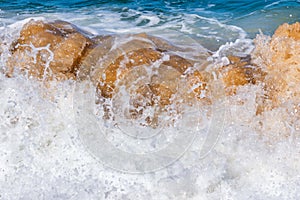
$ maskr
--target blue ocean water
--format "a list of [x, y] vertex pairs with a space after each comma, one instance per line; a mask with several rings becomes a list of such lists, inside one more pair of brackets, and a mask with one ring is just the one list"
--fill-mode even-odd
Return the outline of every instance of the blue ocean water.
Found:
[[292, 23], [300, 19], [300, 1], [274, 0], [255, 1], [247, 0], [218, 0], [214, 1], [208, 0], [203, 1], [189, 0], [174, 0], [170, 1], [156, 0], [115, 0], [111, 1], [105, 0], [100, 1], [94, 0], [74, 0], [70, 1], [58, 0], [45, 1], [33, 0], [20, 0], [16, 1], [2, 0], [0, 3], [0, 24], [11, 24], [19, 20], [31, 17], [44, 17], [51, 20], [60, 19], [68, 21], [91, 30], [99, 34], [109, 32], [115, 33], [153, 31], [168, 29], [176, 30], [189, 35], [209, 49], [214, 50], [226, 42], [231, 42], [237, 39], [246, 37], [253, 38], [260, 30], [266, 34], [272, 34], [275, 29], [281, 24], [285, 22]]

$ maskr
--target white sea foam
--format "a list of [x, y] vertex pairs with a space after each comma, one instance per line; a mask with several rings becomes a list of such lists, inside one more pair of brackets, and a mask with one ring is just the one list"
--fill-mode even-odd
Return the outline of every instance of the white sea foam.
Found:
[[[195, 39], [209, 49], [216, 50], [218, 46], [224, 44], [228, 41], [234, 41], [237, 39], [245, 38], [246, 34], [244, 30], [236, 26], [225, 24], [214, 18], [209, 18], [194, 14], [179, 14], [181, 15], [166, 18], [166, 16], [158, 16], [154, 13], [148, 12], [142, 12], [131, 9], [124, 9], [123, 13], [119, 13], [98, 9], [96, 9], [92, 12], [85, 11], [73, 13], [47, 13], [35, 14], [35, 18], [56, 20], [56, 19], [68, 21], [77, 25], [81, 28], [90, 32], [95, 35], [111, 33], [129, 33], [152, 32], [158, 32], [166, 30], [173, 30], [188, 34], [191, 36], [195, 36]], [[27, 15], [20, 15], [2, 19], [4, 24], [15, 24], [16, 27], [21, 25], [16, 23], [21, 20], [27, 20], [33, 16]]]
[[[194, 143], [182, 158], [166, 168], [152, 173], [138, 174], [122, 173], [106, 167], [89, 153], [80, 139], [73, 106], [75, 82], [54, 83], [47, 91], [41, 84], [23, 77], [7, 78], [0, 72], [0, 199], [192, 199], [196, 200], [203, 199], [300, 199], [300, 193], [300, 164], [299, 155], [300, 149], [299, 130], [295, 125], [295, 120], [285, 113], [290, 105], [267, 112], [259, 117], [255, 115], [256, 101], [256, 96], [262, 94], [262, 86], [245, 86], [238, 89], [236, 96], [227, 99], [226, 115], [223, 130], [215, 147], [204, 159], [200, 153], [205, 134], [211, 122], [203, 117], [200, 128], [204, 132], [198, 131]], [[71, 21], [96, 33], [124, 31], [130, 32], [135, 24], [120, 21], [118, 14], [105, 14], [91, 22], [91, 16], [82, 15]], [[229, 62], [225, 58], [229, 52], [237, 55], [248, 54], [253, 47], [251, 40], [244, 39], [244, 32], [237, 27], [223, 25], [213, 20], [204, 18], [204, 20], [221, 28], [237, 33], [233, 41], [222, 46], [213, 55], [214, 60], [222, 62]], [[11, 42], [15, 39], [22, 25], [30, 19], [25, 19], [1, 28], [2, 49], [8, 50]], [[157, 28], [141, 27], [134, 30], [151, 30], [157, 33], [161, 29], [175, 25], [171, 23]], [[1, 67], [5, 67], [8, 51], [1, 54]], [[279, 139], [275, 143], [265, 139], [275, 134]], [[65, 14], [56, 14], [54, 18], [68, 19], [69, 15]], [[110, 135], [109, 139], [117, 143], [119, 139], [116, 135]], [[186, 28], [196, 32], [196, 28], [186, 24]], [[163, 145], [166, 138], [162, 139], [158, 145]], [[293, 132], [288, 138], [280, 137]], [[192, 20], [200, 17], [193, 15]], [[157, 23], [155, 18], [152, 25]], [[183, 23], [191, 24], [191, 21]]]

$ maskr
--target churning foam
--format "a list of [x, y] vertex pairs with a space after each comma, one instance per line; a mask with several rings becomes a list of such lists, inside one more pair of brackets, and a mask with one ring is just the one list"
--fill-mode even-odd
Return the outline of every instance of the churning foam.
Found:
[[[204, 135], [212, 122], [203, 117], [199, 130], [197, 130], [190, 147], [181, 158], [163, 169], [150, 173], [140, 174], [122, 173], [114, 170], [100, 163], [87, 149], [79, 134], [78, 123], [74, 109], [74, 94], [80, 95], [84, 93], [76, 93], [77, 83], [70, 81], [55, 83], [47, 89], [40, 83], [19, 76], [8, 78], [0, 74], [0, 152], [0, 199], [161, 199], [289, 199], [299, 199], [300, 169], [299, 153], [300, 149], [298, 131], [295, 123], [285, 110], [291, 109], [288, 104], [259, 116], [255, 115], [256, 97], [262, 93], [262, 86], [247, 85], [239, 88], [236, 96], [228, 97], [226, 101], [224, 123], [216, 144], [212, 150], [204, 158], [200, 153]], [[252, 41], [241, 39], [221, 47], [211, 59], [220, 62], [227, 62], [223, 59], [230, 52], [239, 55], [253, 48]], [[9, 26], [2, 27], [1, 37], [4, 41], [1, 45], [1, 68], [5, 67], [5, 62], [9, 54], [8, 49], [13, 39], [17, 38], [17, 33], [26, 20]], [[118, 145], [122, 138], [118, 138], [118, 133], [108, 135], [108, 139]], [[157, 146], [166, 144], [168, 138], [158, 138]], [[79, 127], [89, 129], [89, 121], [85, 119]], [[128, 150], [139, 151], [141, 146]], [[200, 114], [191, 112], [189, 117]], [[152, 144], [145, 143], [142, 147], [148, 147]], [[122, 148], [127, 149], [129, 144], [125, 144]]]

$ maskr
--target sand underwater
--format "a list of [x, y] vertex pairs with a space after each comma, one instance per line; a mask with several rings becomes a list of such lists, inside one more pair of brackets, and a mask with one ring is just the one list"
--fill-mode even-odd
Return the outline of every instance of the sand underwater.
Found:
[[300, 1], [294, 1], [172, 1], [75, 1], [69, 3], [56, 0], [47, 2], [29, 1], [0, 1], [0, 199], [120, 199], [124, 200], [147, 199], [152, 200], [252, 199], [300, 199], [300, 88]]

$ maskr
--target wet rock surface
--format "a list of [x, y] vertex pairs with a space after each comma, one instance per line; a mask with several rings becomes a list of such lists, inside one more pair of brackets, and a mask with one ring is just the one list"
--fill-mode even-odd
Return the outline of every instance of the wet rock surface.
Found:
[[[229, 63], [219, 68], [205, 68], [214, 64], [206, 61], [210, 54], [204, 50], [193, 59], [183, 56], [193, 49], [178, 47], [160, 38], [148, 35], [144, 33], [118, 36], [114, 35], [94, 36], [78, 28], [74, 25], [64, 21], [46, 22], [32, 20], [25, 24], [18, 39], [13, 45], [11, 51], [11, 56], [8, 60], [7, 77], [19, 72], [31, 77], [41, 80], [60, 80], [75, 79], [79, 81], [89, 79], [97, 87], [100, 98], [110, 100], [124, 92], [128, 95], [131, 108], [127, 117], [136, 118], [142, 114], [149, 107], [157, 107], [155, 115], [168, 110], [169, 105], [184, 103], [191, 105], [199, 100], [205, 104], [210, 104], [212, 100], [211, 93], [212, 88], [210, 84], [217, 78], [212, 75], [216, 73], [223, 83], [226, 95], [235, 95], [237, 88], [246, 85], [264, 84], [264, 95], [257, 98], [257, 114], [277, 107], [281, 104], [299, 97], [300, 91], [298, 86], [300, 81], [299, 71], [300, 59], [300, 22], [292, 25], [284, 24], [277, 29], [272, 37], [258, 35], [255, 41], [256, 48], [248, 57], [228, 56]], [[145, 116], [146, 123], [150, 124], [155, 121], [154, 117]]]
[[15, 71], [19, 71], [29, 77], [34, 77], [38, 79], [48, 79], [50, 80], [55, 79], [60, 80], [75, 79], [78, 66], [81, 60], [85, 55], [88, 49], [94, 42], [86, 36], [75, 26], [69, 23], [60, 21], [50, 23], [46, 23], [41, 21], [35, 21], [31, 20], [30, 22], [26, 23], [20, 33], [19, 39], [13, 44], [12, 55], [8, 62], [7, 76], [12, 76]]
[[[87, 79], [91, 80], [98, 89], [99, 97], [109, 100], [113, 99], [118, 92], [120, 96], [121, 89], [125, 87], [125, 92], [129, 95], [132, 108], [129, 112], [130, 117], [135, 118], [139, 115], [143, 115], [143, 110], [147, 107], [155, 107], [155, 115], [169, 109], [167, 107], [184, 97], [185, 101], [193, 101], [193, 98], [200, 100], [208, 97], [201, 91], [208, 90], [208, 77], [201, 74], [203, 70], [193, 66], [200, 62], [203, 69], [203, 63], [208, 63], [206, 60], [209, 54], [206, 50], [199, 52], [196, 59], [188, 59], [181, 56], [181, 54], [192, 51], [193, 49], [178, 47], [160, 38], [148, 35], [144, 33], [118, 36], [98, 36], [94, 37], [88, 33], [67, 22], [61, 21], [50, 22], [36, 21], [32, 20], [25, 24], [20, 33], [20, 37], [15, 42], [12, 47], [11, 56], [8, 61], [8, 68], [6, 72], [7, 76], [13, 76], [13, 74], [19, 72], [30, 78], [35, 78], [39, 80], [60, 80], [74, 79], [83, 80]], [[145, 116], [147, 122], [154, 121], [149, 116]], [[186, 95], [188, 90], [189, 95]]]
[[296, 23], [291, 25], [285, 24], [279, 26], [272, 37], [270, 37], [263, 35], [258, 35], [255, 41], [256, 48], [252, 54], [254, 63], [262, 68], [266, 75], [264, 79], [264, 85], [265, 95], [261, 99], [261, 110], [270, 110], [288, 102], [296, 102], [300, 95], [299, 85], [300, 81], [299, 69], [300, 65], [300, 23]]
[[237, 87], [242, 86], [248, 84], [256, 84], [262, 81], [264, 76], [264, 74], [260, 68], [256, 65], [251, 64], [251, 58], [250, 56], [244, 57], [228, 56], [228, 58], [230, 62], [229, 64], [222, 67], [219, 72], [221, 73], [223, 82], [224, 82], [226, 93], [228, 95], [234, 95], [236, 92]]

